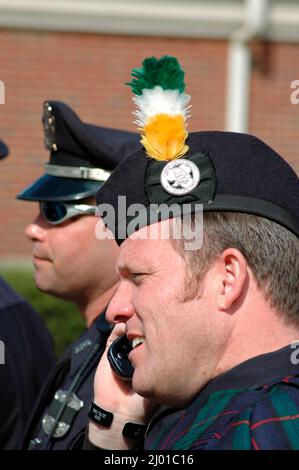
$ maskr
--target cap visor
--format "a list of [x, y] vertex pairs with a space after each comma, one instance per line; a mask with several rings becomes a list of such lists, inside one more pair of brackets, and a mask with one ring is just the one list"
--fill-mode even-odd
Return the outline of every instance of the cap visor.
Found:
[[16, 198], [21, 200], [36, 201], [58, 201], [62, 200], [66, 201], [71, 200], [78, 200], [95, 195], [95, 194], [102, 184], [102, 182], [98, 181], [85, 180], [72, 178], [66, 178], [49, 175], [44, 175], [37, 180], [18, 194], [17, 194]]

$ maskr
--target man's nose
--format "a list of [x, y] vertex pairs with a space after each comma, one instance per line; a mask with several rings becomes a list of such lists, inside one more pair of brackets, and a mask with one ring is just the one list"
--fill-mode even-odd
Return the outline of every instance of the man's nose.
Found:
[[39, 214], [32, 223], [27, 226], [25, 230], [25, 236], [31, 241], [43, 241], [45, 237], [45, 231], [43, 225], [43, 219], [41, 214]]
[[121, 281], [118, 288], [109, 303], [106, 313], [106, 317], [109, 322], [116, 323], [125, 322], [129, 320], [133, 316], [135, 312], [132, 303], [132, 289], [127, 281]]

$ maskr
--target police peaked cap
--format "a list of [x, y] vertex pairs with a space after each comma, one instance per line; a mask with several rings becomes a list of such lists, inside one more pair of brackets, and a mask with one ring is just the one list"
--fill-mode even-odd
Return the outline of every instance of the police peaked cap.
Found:
[[8, 148], [4, 142], [0, 140], [0, 159], [4, 158], [8, 155], [9, 151]]
[[109, 176], [116, 166], [124, 157], [140, 147], [138, 134], [98, 126], [82, 122], [75, 112], [65, 103], [57, 101], [45, 101], [44, 105], [43, 122], [46, 148], [50, 151], [50, 160], [45, 167], [45, 174], [39, 178], [17, 195], [17, 199], [33, 201], [67, 201], [80, 199], [95, 195], [97, 190]]
[[[115, 211], [115, 220], [118, 220], [118, 196], [126, 196], [126, 207], [137, 203], [145, 206], [149, 215], [145, 226], [163, 219], [163, 214], [156, 210], [151, 209], [152, 205], [189, 204], [189, 214], [198, 211], [198, 205], [202, 204], [204, 212], [238, 212], [252, 214], [273, 220], [299, 237], [299, 190], [298, 177], [286, 161], [271, 148], [255, 136], [232, 132], [204, 131], [190, 133], [186, 141], [189, 148], [188, 154], [174, 161], [186, 160], [193, 163], [199, 171], [199, 181], [195, 188], [184, 194], [171, 194], [164, 186], [161, 176], [164, 169], [169, 162], [155, 160], [147, 156], [143, 148], [132, 154], [122, 161], [109, 179], [97, 192], [97, 204], [111, 204]], [[110, 225], [107, 217], [107, 225], [117, 238], [118, 227]], [[127, 226], [134, 217], [126, 215], [124, 222]], [[119, 244], [124, 240], [118, 239]]]

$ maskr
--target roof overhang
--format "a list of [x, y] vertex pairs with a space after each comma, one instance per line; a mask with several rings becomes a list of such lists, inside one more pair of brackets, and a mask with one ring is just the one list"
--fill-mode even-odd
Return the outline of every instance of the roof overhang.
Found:
[[[114, 0], [110, 2], [99, 0], [28, 0], [0, 0], [0, 27], [6, 28], [89, 33], [136, 35], [150, 36], [182, 37], [216, 39], [228, 39], [234, 31], [240, 28], [244, 20], [244, 6], [242, 1], [195, 1], [187, 0], [183, 2], [162, 0], [128, 0], [124, 1]], [[270, 6], [270, 25], [267, 36], [270, 40], [286, 42], [299, 42], [299, 5], [292, 1], [275, 2]]]

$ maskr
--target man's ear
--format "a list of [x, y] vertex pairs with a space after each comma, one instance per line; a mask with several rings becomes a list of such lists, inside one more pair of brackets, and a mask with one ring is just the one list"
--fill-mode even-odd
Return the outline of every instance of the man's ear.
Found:
[[241, 296], [244, 290], [248, 273], [248, 265], [246, 260], [240, 251], [234, 248], [229, 248], [224, 251], [216, 261], [217, 267], [216, 267], [218, 276], [217, 277], [219, 281], [218, 285], [217, 300], [219, 311], [228, 311], [232, 306]]

